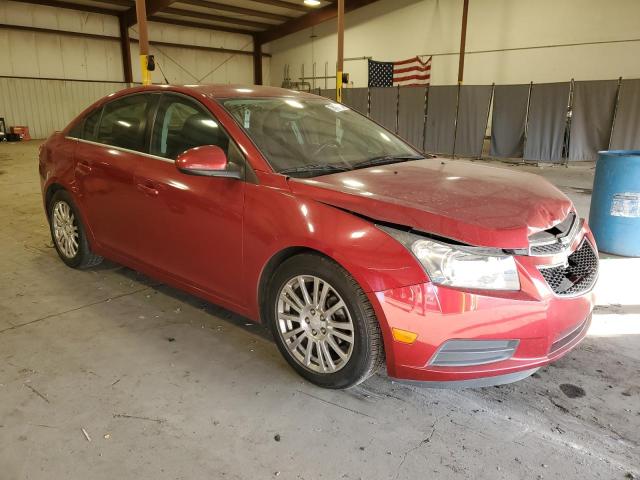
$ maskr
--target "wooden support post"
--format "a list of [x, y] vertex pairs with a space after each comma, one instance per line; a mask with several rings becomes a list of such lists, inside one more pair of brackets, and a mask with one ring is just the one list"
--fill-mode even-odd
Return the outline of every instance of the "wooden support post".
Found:
[[124, 16], [120, 14], [119, 18], [120, 38], [121, 58], [122, 56], [123, 74], [124, 82], [128, 84], [133, 84], [130, 44], [130, 41], [128, 29]]
[[468, 12], [469, 0], [464, 0], [463, 7], [462, 21], [461, 30], [461, 38], [459, 59], [458, 80], [459, 85], [463, 82], [465, 53], [466, 43], [467, 24]]
[[342, 102], [343, 72], [344, 64], [344, 0], [338, 0], [337, 5], [337, 28], [338, 46], [337, 57], [336, 80], [336, 99], [338, 102]]
[[151, 74], [148, 68], [149, 52], [148, 30], [147, 21], [145, 0], [136, 0], [136, 11], [138, 28], [139, 44], [139, 50], [141, 70], [141, 79], [143, 85], [149, 85], [152, 83], [151, 78]]

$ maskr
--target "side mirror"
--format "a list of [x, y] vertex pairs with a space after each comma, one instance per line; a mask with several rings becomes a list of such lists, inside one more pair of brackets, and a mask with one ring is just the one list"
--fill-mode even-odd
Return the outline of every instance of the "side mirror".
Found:
[[192, 148], [180, 154], [175, 161], [176, 168], [183, 173], [187, 174], [205, 176], [235, 178], [237, 179], [241, 178], [241, 171], [234, 169], [230, 169], [226, 155], [220, 147], [212, 145], [207, 145]]

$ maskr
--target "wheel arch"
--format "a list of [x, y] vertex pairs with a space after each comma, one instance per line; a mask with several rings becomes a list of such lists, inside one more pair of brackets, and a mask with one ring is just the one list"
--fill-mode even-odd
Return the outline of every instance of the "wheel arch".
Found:
[[280, 265], [290, 258], [303, 253], [313, 254], [324, 257], [345, 268], [340, 262], [321, 251], [307, 246], [291, 246], [283, 249], [272, 255], [265, 265], [261, 272], [257, 287], [257, 293], [260, 322], [263, 323], [264, 318], [266, 318], [266, 314], [268, 291], [269, 284]]
[[70, 191], [61, 184], [57, 182], [52, 182], [46, 189], [45, 193], [44, 202], [45, 210], [47, 214], [47, 219], [49, 219], [50, 211], [50, 203], [53, 197], [57, 191], [64, 190], [68, 192]]
[[53, 180], [50, 184], [45, 187], [43, 198], [47, 221], [50, 222], [50, 203], [55, 194], [59, 191], [65, 191], [71, 198], [79, 215], [85, 229], [87, 236], [87, 240], [93, 249], [96, 242], [92, 226], [88, 220], [87, 216], [75, 193], [73, 188], [69, 188], [59, 181]]

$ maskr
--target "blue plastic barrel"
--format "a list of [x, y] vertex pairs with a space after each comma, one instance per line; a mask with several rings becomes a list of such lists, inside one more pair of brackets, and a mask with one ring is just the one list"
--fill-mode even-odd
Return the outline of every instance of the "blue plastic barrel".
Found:
[[599, 250], [618, 255], [634, 257], [640, 257], [640, 151], [611, 150], [599, 152], [599, 157], [596, 167], [590, 211], [589, 223], [595, 237]]

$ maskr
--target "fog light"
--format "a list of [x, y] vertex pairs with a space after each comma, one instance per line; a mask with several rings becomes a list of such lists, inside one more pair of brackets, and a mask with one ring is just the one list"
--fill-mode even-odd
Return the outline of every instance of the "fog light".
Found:
[[512, 357], [519, 343], [519, 340], [449, 340], [443, 344], [429, 362], [430, 365], [439, 366], [468, 366], [492, 363], [506, 360]]
[[418, 334], [413, 332], [408, 331], [393, 327], [392, 329], [393, 339], [401, 343], [410, 344], [414, 343], [418, 336]]

